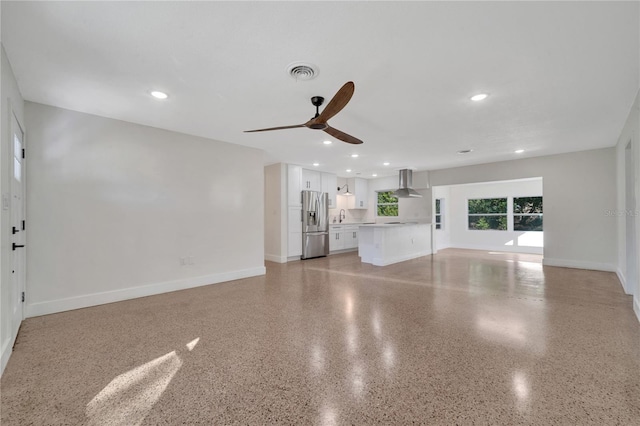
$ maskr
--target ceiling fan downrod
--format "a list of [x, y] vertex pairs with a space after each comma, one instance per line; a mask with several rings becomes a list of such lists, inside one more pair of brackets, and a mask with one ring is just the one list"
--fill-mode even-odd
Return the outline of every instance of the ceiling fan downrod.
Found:
[[313, 104], [316, 108], [316, 113], [314, 117], [312, 118], [316, 118], [320, 115], [319, 111], [319, 107], [323, 104], [324, 100], [324, 97], [319, 96], [315, 96], [311, 98], [312, 105]]

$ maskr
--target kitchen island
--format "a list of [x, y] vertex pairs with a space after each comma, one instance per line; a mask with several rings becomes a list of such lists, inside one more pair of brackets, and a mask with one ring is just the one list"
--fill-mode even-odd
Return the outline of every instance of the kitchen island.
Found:
[[360, 225], [359, 234], [358, 253], [363, 263], [368, 263], [378, 266], [384, 266], [432, 254], [432, 223], [396, 223], [394, 224], [380, 224]]

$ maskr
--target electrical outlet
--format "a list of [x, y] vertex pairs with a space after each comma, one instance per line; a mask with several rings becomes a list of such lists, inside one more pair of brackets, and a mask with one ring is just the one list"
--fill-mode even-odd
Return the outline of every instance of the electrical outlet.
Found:
[[186, 262], [185, 263], [185, 258], [183, 257], [179, 257], [179, 262], [181, 266], [185, 266]]
[[187, 264], [190, 265], [194, 265], [195, 263], [195, 258], [192, 256], [191, 256], [187, 258]]

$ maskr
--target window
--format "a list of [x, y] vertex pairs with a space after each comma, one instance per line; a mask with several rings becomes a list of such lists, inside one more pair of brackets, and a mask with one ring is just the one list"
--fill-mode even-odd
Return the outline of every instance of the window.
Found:
[[507, 198], [491, 198], [489, 199], [472, 199], [468, 200], [468, 230], [507, 230]]
[[444, 229], [444, 225], [442, 219], [442, 214], [444, 202], [444, 199], [436, 199], [435, 202], [435, 215], [436, 229]]
[[377, 192], [377, 216], [392, 216], [390, 217], [398, 216], [398, 198], [393, 195], [393, 191], [385, 191], [383, 192]]
[[543, 197], [513, 197], [513, 207], [514, 231], [543, 231]]

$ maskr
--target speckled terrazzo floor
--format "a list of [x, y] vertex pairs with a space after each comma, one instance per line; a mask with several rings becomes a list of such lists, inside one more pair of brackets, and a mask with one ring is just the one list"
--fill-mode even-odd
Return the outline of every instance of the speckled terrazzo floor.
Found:
[[384, 267], [361, 264], [355, 252], [283, 265], [267, 263], [267, 276], [242, 280], [25, 320], [1, 384], [1, 425], [23, 425], [294, 424], [322, 424], [549, 425], [640, 425], [640, 325], [614, 273], [542, 267], [540, 256], [490, 253], [464, 250], [446, 250], [432, 256]]

